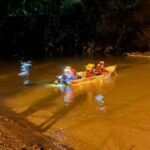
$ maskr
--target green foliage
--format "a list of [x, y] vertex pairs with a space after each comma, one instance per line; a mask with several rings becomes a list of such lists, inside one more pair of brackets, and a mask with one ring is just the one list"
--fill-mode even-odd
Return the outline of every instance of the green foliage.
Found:
[[82, 5], [82, 3], [83, 5], [82, 0], [62, 0], [61, 3], [61, 9], [65, 10], [71, 8], [75, 5], [78, 4], [78, 5]]
[[108, 6], [112, 9], [117, 9], [115, 10], [122, 9], [133, 9], [138, 7], [140, 2], [140, 0], [125, 0], [127, 1], [119, 0], [109, 0], [108, 2]]
[[[50, 41], [56, 47], [61, 45], [65, 45], [66, 49], [78, 47], [74, 45], [81, 45], [89, 40], [96, 41], [100, 43], [111, 44], [119, 46], [121, 42], [124, 37], [124, 35], [128, 35], [128, 28], [134, 29], [135, 25], [141, 28], [141, 21], [137, 19], [136, 21], [132, 18], [136, 18], [133, 14], [139, 6], [140, 0], [82, 0], [12, 0], [6, 0], [4, 1], [0, 1], [0, 18], [1, 16], [0, 25], [0, 32], [2, 33], [0, 36], [0, 42], [5, 41], [8, 43], [12, 43], [13, 46], [18, 42], [19, 44], [21, 37], [24, 44], [28, 41], [29, 45], [36, 45], [37, 37], [41, 37], [40, 42], [46, 47]], [[31, 42], [29, 42], [29, 37], [31, 37]], [[9, 41], [6, 40], [9, 35]], [[137, 35], [135, 33], [132, 35]], [[138, 31], [132, 30], [136, 32]], [[12, 45], [8, 44], [6, 45]]]
[[1, 10], [2, 10], [6, 17], [10, 17], [25, 16], [39, 15], [43, 14], [44, 10], [44, 2], [41, 0], [15, 0], [13, 1], [9, 0], [7, 1], [1, 2], [0, 5]]

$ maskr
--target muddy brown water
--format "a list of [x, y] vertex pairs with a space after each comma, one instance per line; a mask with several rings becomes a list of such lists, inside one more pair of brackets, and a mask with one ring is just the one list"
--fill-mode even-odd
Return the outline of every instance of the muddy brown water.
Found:
[[70, 146], [77, 150], [150, 150], [150, 71], [150, 59], [145, 58], [111, 57], [99, 58], [105, 60], [106, 66], [117, 64], [117, 74], [115, 77], [109, 78], [104, 82], [97, 80], [89, 83], [71, 87], [57, 87], [50, 85], [57, 75], [61, 72], [65, 65], [71, 65], [78, 70], [83, 70], [85, 65], [89, 62], [96, 63], [99, 59], [90, 58], [54, 59], [32, 60], [32, 66], [30, 70], [30, 75], [29, 79], [32, 85], [28, 86], [23, 86], [23, 79], [17, 75], [20, 70], [20, 61], [0, 62], [0, 101], [1, 105], [4, 105], [30, 122], [36, 127], [37, 127], [45, 134], [49, 135], [62, 143]]

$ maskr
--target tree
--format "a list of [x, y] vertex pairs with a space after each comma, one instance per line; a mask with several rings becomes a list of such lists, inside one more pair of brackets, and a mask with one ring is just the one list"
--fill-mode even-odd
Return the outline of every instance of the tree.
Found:
[[72, 52], [74, 50], [79, 48], [81, 52], [81, 46], [88, 41], [93, 41], [97, 43], [103, 43], [103, 45], [111, 44], [115, 46], [113, 47], [119, 48], [120, 43], [129, 30], [127, 29], [136, 27], [143, 28], [142, 23], [140, 19], [135, 20], [136, 16], [139, 16], [137, 12], [140, 7], [140, 0], [128, 0], [124, 1], [120, 0], [60, 0], [16, 0], [14, 1], [8, 0], [0, 2], [0, 33], [1, 31], [0, 39], [1, 45], [6, 47], [11, 54], [15, 52], [11, 50], [13, 49], [19, 51], [23, 48], [34, 54], [44, 52], [44, 47], [47, 47], [49, 43], [52, 43], [54, 47], [53, 51], [54, 50], [65, 47], [66, 51]]

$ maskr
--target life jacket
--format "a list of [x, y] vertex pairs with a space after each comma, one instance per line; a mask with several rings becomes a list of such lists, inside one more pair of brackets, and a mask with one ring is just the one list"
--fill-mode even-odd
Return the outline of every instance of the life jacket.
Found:
[[71, 75], [75, 80], [77, 78], [76, 71], [74, 68], [71, 68], [70, 76]]
[[107, 71], [104, 67], [98, 66], [97, 65], [96, 70], [97, 74], [100, 75], [106, 73]]
[[94, 76], [94, 74], [92, 70], [86, 70], [86, 77], [90, 77]]

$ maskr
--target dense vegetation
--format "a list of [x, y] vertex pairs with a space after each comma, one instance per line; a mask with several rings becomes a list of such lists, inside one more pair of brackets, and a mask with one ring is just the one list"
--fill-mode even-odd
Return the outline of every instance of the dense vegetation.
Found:
[[95, 52], [102, 53], [105, 51], [111, 51], [117, 54], [124, 51], [133, 50], [148, 50], [148, 37], [145, 33], [145, 29], [148, 22], [145, 23], [142, 15], [142, 10], [143, 2], [139, 0], [125, 0], [127, 1], [119, 0], [50, 0], [6, 0], [4, 1], [0, 1], [0, 44], [1, 54], [12, 55], [16, 54], [21, 55], [27, 53], [31, 55], [47, 55], [51, 56], [56, 55], [62, 55], [67, 53], [69, 55], [86, 53]]

